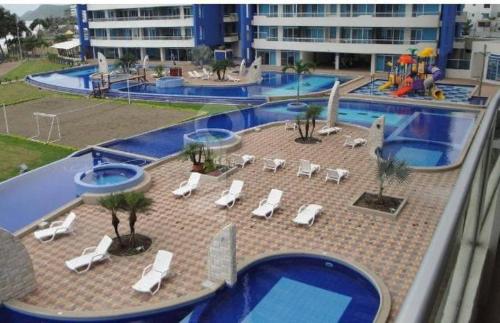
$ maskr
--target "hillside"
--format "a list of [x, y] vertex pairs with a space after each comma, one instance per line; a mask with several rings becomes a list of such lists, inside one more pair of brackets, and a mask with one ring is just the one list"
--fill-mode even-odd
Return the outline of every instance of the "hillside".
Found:
[[41, 18], [42, 19], [50, 17], [65, 17], [65, 10], [69, 9], [70, 5], [40, 5], [37, 9], [29, 11], [22, 15], [21, 19], [25, 21], [29, 21], [33, 20], [37, 18]]

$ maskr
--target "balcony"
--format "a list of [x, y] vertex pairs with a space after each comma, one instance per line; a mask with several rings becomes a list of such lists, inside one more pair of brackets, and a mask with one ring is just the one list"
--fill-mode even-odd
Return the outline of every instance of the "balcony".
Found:
[[193, 20], [192, 16], [173, 16], [148, 16], [126, 17], [102, 18], [89, 20], [89, 28], [94, 29], [105, 29], [128, 28], [143, 28], [166, 27], [191, 27], [193, 24]]
[[[256, 26], [291, 26], [332, 27], [357, 27], [394, 28], [394, 26], [404, 26], [408, 28], [437, 28], [440, 22], [438, 14], [415, 17], [411, 17], [405, 16], [400, 13], [388, 12], [368, 12], [364, 13], [356, 12], [356, 15], [361, 14], [367, 15], [357, 16], [363, 19], [353, 19], [353, 13], [344, 13], [344, 15], [334, 13], [330, 16], [326, 13], [315, 14], [307, 13], [306, 15], [298, 13], [265, 15], [257, 15], [253, 17], [252, 24]], [[337, 17], [332, 20], [332, 16]]]
[[239, 40], [239, 36], [238, 33], [228, 33], [224, 34], [224, 41], [225, 43], [236, 42]]
[[89, 22], [98, 22], [117, 21], [125, 21], [146, 20], [160, 20], [177, 19], [192, 18], [192, 15], [187, 16], [175, 15], [168, 15], [166, 16], [143, 16], [121, 17], [113, 17], [95, 18], [89, 19]]
[[390, 52], [394, 54], [404, 54], [408, 52], [408, 46], [412, 45], [419, 50], [428, 47], [434, 47], [437, 41], [423, 41], [411, 40], [389, 39], [365, 39], [345, 38], [335, 39], [337, 38], [315, 37], [282, 37], [281, 39], [265, 37], [254, 38], [253, 46], [257, 49], [282, 50], [298, 50], [310, 52], [327, 52], [358, 53], [368, 54], [377, 53], [385, 53]]
[[91, 46], [104, 47], [123, 47], [128, 48], [133, 47], [140, 48], [149, 47], [153, 48], [170, 47], [177, 48], [194, 47], [194, 40], [192, 36], [130, 36], [111, 36], [107, 37], [99, 36], [91, 37]]
[[470, 59], [448, 59], [447, 62], [447, 66], [445, 67], [452, 69], [469, 70], [470, 68]]

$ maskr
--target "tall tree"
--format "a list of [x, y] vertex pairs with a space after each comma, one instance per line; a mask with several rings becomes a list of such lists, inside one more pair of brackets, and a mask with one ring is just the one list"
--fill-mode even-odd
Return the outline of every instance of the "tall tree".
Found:
[[98, 200], [99, 204], [111, 212], [112, 222], [116, 236], [119, 242], [120, 246], [124, 246], [118, 229], [120, 221], [117, 215], [118, 210], [123, 207], [124, 201], [123, 195], [119, 194], [112, 194]]
[[131, 247], [135, 247], [136, 243], [135, 236], [135, 224], [137, 220], [137, 213], [142, 212], [146, 212], [149, 208], [153, 201], [145, 196], [143, 192], [131, 192], [123, 194], [124, 203], [123, 204], [123, 208], [129, 212], [130, 241]]
[[[23, 20], [17, 19], [16, 15], [11, 13], [3, 7], [0, 7], [0, 38], [6, 38], [9, 34], [14, 36], [17, 35], [18, 29], [19, 27], [19, 33], [24, 32], [29, 32], [29, 30], [26, 26]], [[0, 51], [3, 57], [5, 54], [1, 46], [0, 47]]]

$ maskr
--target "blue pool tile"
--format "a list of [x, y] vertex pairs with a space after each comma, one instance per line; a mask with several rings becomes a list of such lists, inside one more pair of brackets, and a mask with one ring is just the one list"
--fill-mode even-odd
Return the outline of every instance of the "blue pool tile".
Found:
[[438, 165], [440, 160], [443, 156], [443, 152], [434, 150], [414, 148], [408, 147], [401, 147], [394, 157], [399, 160], [407, 160], [405, 161], [411, 160], [413, 165], [424, 166], [431, 166]]
[[285, 322], [306, 323], [339, 322], [342, 317], [352, 298], [347, 296], [283, 277], [276, 283], [273, 287], [244, 319], [241, 323], [264, 323]]

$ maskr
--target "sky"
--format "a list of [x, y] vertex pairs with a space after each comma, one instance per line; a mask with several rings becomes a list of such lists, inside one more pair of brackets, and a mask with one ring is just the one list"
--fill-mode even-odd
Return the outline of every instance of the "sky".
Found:
[[5, 4], [0, 1], [0, 5], [2, 6], [11, 12], [12, 12], [18, 15], [19, 16], [23, 15], [27, 11], [36, 9], [39, 5], [40, 4]]

